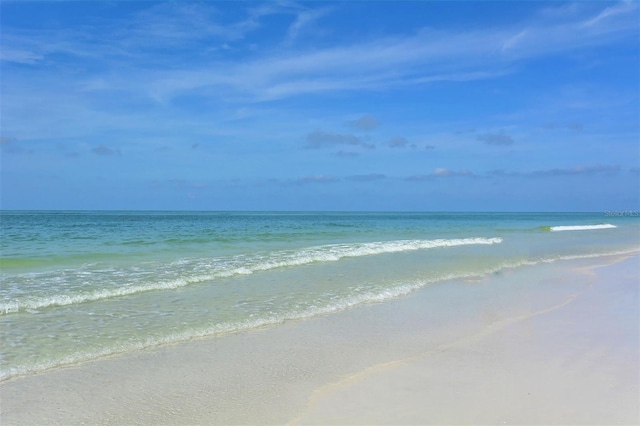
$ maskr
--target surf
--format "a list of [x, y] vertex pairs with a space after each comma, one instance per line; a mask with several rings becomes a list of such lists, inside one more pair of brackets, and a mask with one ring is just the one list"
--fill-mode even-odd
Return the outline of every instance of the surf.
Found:
[[421, 279], [409, 282], [400, 282], [392, 283], [386, 288], [374, 289], [353, 294], [345, 294], [337, 299], [318, 306], [310, 306], [300, 309], [291, 309], [278, 312], [264, 311], [254, 318], [244, 318], [233, 321], [225, 321], [205, 326], [188, 328], [184, 330], [154, 336], [142, 337], [119, 343], [75, 352], [62, 356], [54, 356], [34, 364], [26, 363], [0, 370], [0, 382], [14, 377], [43, 371], [58, 367], [81, 363], [104, 357], [207, 337], [217, 337], [229, 334], [257, 329], [263, 327], [279, 325], [287, 321], [308, 319], [321, 315], [331, 314], [353, 308], [364, 304], [381, 302], [407, 295], [429, 285], [455, 280], [479, 279], [508, 270], [561, 261], [594, 258], [606, 256], [638, 254], [640, 248], [631, 250], [575, 255], [557, 256], [515, 261], [508, 261], [491, 268], [481, 269], [471, 272], [447, 273], [427, 279]]
[[598, 224], [594, 225], [578, 225], [556, 226], [550, 226], [548, 230], [552, 232], [571, 231], [593, 230], [610, 229], [617, 228], [617, 226], [610, 224]]
[[[182, 259], [159, 269], [160, 274], [148, 272], [149, 282], [142, 284], [128, 284], [110, 289], [106, 288], [80, 293], [65, 294], [31, 297], [0, 303], [0, 314], [7, 314], [51, 307], [73, 305], [153, 291], [170, 290], [194, 284], [281, 268], [293, 267], [322, 262], [336, 262], [342, 259], [421, 250], [473, 245], [490, 245], [502, 243], [502, 238], [476, 238], [421, 240], [402, 240], [324, 245], [296, 250], [289, 250], [234, 256], [230, 258], [196, 259]], [[96, 282], [92, 283], [94, 287], [100, 284], [100, 280], [109, 282], [113, 277], [126, 276], [129, 271], [125, 269], [119, 269], [106, 276], [96, 270]], [[85, 280], [91, 280], [91, 271], [75, 271]], [[175, 275], [173, 279], [153, 281], [159, 275]], [[52, 276], [53, 281], [61, 277]]]

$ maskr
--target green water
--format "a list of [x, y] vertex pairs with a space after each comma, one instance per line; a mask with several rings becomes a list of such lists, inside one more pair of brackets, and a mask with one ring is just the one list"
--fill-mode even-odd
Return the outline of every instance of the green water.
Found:
[[[381, 302], [451, 278], [480, 275], [519, 265], [638, 250], [640, 245], [640, 220], [636, 217], [607, 217], [602, 214], [402, 213], [150, 212], [6, 212], [1, 213], [0, 268], [0, 325], [2, 378], [162, 344], [281, 323], [286, 320], [326, 314], [366, 303]], [[557, 226], [581, 226], [579, 230], [553, 232]], [[603, 229], [589, 229], [602, 224], [613, 225]]]

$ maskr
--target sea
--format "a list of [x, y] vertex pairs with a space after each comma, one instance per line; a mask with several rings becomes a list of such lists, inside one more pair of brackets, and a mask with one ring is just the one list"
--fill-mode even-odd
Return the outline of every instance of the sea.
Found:
[[449, 280], [478, 278], [508, 269], [552, 262], [614, 254], [630, 254], [640, 251], [640, 219], [637, 212], [566, 213], [254, 212], [82, 211], [1, 211], [0, 222], [0, 381], [100, 358], [206, 337], [210, 338], [266, 327], [276, 327], [286, 321], [301, 320], [405, 296], [430, 285], [446, 285]]

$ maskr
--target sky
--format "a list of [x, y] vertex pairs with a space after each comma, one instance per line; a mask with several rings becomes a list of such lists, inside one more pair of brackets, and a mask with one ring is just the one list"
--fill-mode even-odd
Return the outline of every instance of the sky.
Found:
[[292, 2], [1, 1], [0, 6], [1, 209], [453, 211], [603, 211], [640, 210], [640, 2], [436, 2], [408, 1]]

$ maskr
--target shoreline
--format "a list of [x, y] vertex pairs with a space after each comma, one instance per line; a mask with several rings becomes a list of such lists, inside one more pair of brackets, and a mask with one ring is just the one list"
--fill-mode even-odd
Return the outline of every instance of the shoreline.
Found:
[[6, 374], [3, 370], [0, 375], [0, 385], [24, 377], [42, 374], [59, 369], [69, 368], [110, 358], [124, 356], [135, 352], [161, 350], [167, 347], [184, 344], [204, 339], [224, 338], [232, 334], [251, 332], [281, 326], [290, 321], [308, 321], [321, 316], [338, 314], [345, 310], [356, 309], [373, 304], [384, 303], [410, 296], [428, 286], [445, 284], [453, 281], [478, 282], [483, 281], [488, 276], [505, 273], [522, 268], [527, 268], [547, 264], [555, 264], [559, 262], [587, 260], [605, 258], [626, 257], [640, 254], [640, 249], [633, 249], [599, 254], [589, 254], [560, 256], [555, 258], [540, 258], [536, 260], [527, 260], [510, 264], [505, 264], [494, 269], [489, 269], [484, 272], [445, 276], [435, 280], [419, 281], [401, 285], [391, 289], [384, 296], [376, 295], [369, 300], [345, 300], [338, 306], [331, 306], [317, 309], [312, 312], [303, 312], [298, 315], [260, 322], [256, 324], [249, 321], [245, 323], [226, 324], [230, 327], [221, 327], [220, 330], [212, 331], [212, 328], [204, 328], [188, 338], [170, 336], [161, 338], [150, 343], [142, 343], [126, 348], [109, 347], [97, 352], [88, 358], [83, 358], [83, 353], [79, 358], [69, 357], [59, 363], [51, 362], [29, 370], [19, 370]]
[[[624, 261], [638, 272], [638, 256], [630, 256], [605, 264], [595, 264], [574, 268], [576, 272], [590, 275], [594, 279], [585, 290], [574, 293], [558, 305], [496, 322], [480, 332], [438, 347], [416, 356], [373, 366], [314, 391], [306, 408], [288, 424], [395, 424], [400, 423], [445, 424], [637, 424], [640, 420], [639, 357], [638, 336], [638, 292], [635, 288], [635, 309], [632, 315], [631, 330], [625, 337], [632, 341], [615, 342], [628, 353], [607, 354], [619, 363], [617, 374], [603, 374], [608, 368], [604, 360], [581, 360], [580, 374], [596, 376], [596, 380], [578, 377], [559, 346], [571, 346], [566, 330], [561, 330], [562, 339], [549, 330], [555, 323], [576, 321], [574, 314], [565, 312], [585, 302], [581, 298], [591, 297], [595, 286], [607, 284], [596, 280], [603, 278], [598, 272], [611, 278], [619, 277], [609, 271]], [[543, 349], [530, 341], [536, 332], [547, 336], [536, 338], [552, 346]], [[583, 357], [605, 358], [605, 353], [591, 354], [587, 345], [583, 344]], [[433, 383], [425, 385], [415, 378], [422, 377], [445, 386], [434, 388]], [[597, 336], [589, 336], [595, 351], [603, 351], [597, 344]], [[535, 322], [543, 325], [543, 333], [536, 329]], [[572, 356], [580, 358], [574, 346]], [[515, 347], [521, 344], [532, 352]], [[617, 386], [611, 386], [611, 380], [618, 380]], [[626, 367], [628, 376], [621, 374]], [[537, 350], [534, 359], [528, 359]], [[598, 390], [594, 384], [603, 386]], [[386, 408], [379, 409], [382, 402]], [[615, 395], [606, 395], [615, 390]], [[603, 344], [613, 346], [610, 341]]]
[[[625, 359], [626, 376], [626, 390], [618, 392], [622, 398], [638, 397], [638, 308], [637, 303], [638, 261], [640, 254], [569, 260], [501, 271], [474, 282], [462, 280], [433, 284], [401, 297], [309, 319], [288, 321], [281, 325], [119, 355], [9, 379], [0, 383], [0, 418], [3, 424], [121, 424], [183, 424], [238, 423], [242, 424], [385, 423], [463, 423], [507, 421], [489, 417], [456, 418], [455, 414], [483, 404], [460, 397], [482, 383], [498, 380], [482, 368], [501, 356], [513, 373], [534, 375], [550, 361], [562, 364], [567, 355], [591, 350], [586, 336], [602, 338], [602, 329], [589, 329], [576, 319], [588, 312], [585, 320], [612, 322], [611, 315], [624, 311], [627, 317], [614, 316], [618, 326], [631, 327], [635, 335], [622, 336], [599, 354], [601, 360], [590, 367], [605, 365], [606, 358]], [[442, 400], [429, 381], [416, 380], [427, 375], [443, 388], [458, 392], [457, 402], [446, 392], [446, 413], [424, 412], [424, 397]], [[605, 423], [639, 421], [637, 403], [619, 416], [602, 408]], [[478, 378], [464, 386], [444, 380], [467, 368]], [[555, 409], [560, 423], [586, 423], [575, 411]], [[519, 383], [504, 384], [512, 377], [505, 373], [489, 390], [519, 389]], [[533, 347], [538, 358], [526, 362], [518, 347]], [[561, 329], [562, 339], [548, 331], [553, 322], [572, 325]], [[524, 423], [546, 422], [525, 409]], [[390, 403], [392, 394], [403, 395], [407, 400]], [[580, 380], [569, 373], [567, 383], [576, 385]], [[608, 379], [618, 378], [619, 372], [601, 373]], [[585, 398], [574, 397], [569, 403], [584, 404]], [[397, 386], [414, 389], [411, 394], [396, 390]], [[601, 298], [623, 292], [627, 298]], [[541, 351], [543, 347], [564, 348], [556, 351]], [[530, 334], [533, 325], [544, 331]], [[504, 350], [496, 351], [496, 338]], [[469, 351], [476, 353], [470, 358], [463, 355]], [[571, 369], [566, 366], [554, 374]]]

